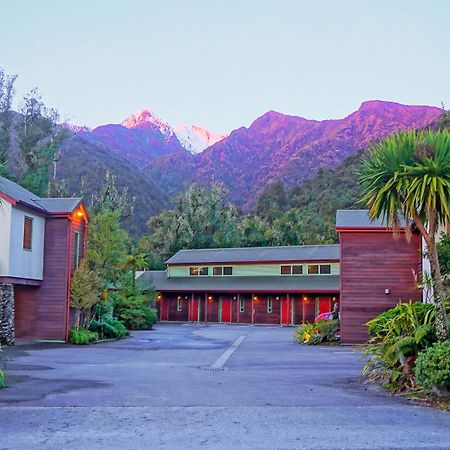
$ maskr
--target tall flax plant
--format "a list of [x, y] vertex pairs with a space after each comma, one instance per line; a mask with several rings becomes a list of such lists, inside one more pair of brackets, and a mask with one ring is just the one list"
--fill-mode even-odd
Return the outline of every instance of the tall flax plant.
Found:
[[363, 199], [369, 207], [369, 214], [372, 219], [381, 218], [396, 231], [402, 222], [411, 224], [419, 230], [426, 244], [430, 264], [436, 310], [436, 329], [438, 340], [449, 340], [449, 332], [444, 304], [445, 294], [437, 251], [436, 236], [439, 227], [450, 220], [450, 134], [448, 130], [436, 131], [427, 130], [401, 132], [390, 137], [374, 146], [371, 152], [363, 159], [360, 176], [360, 181], [363, 191]]

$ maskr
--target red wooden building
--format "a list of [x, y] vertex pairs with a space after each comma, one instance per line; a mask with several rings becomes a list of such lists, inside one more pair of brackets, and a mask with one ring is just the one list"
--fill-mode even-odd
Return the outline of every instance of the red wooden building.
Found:
[[337, 228], [340, 238], [340, 245], [324, 245], [251, 248], [182, 250], [169, 259], [165, 271], [146, 271], [138, 274], [137, 283], [143, 290], [154, 289], [158, 292], [157, 307], [160, 321], [177, 321], [291, 325], [314, 321], [318, 314], [332, 311], [335, 302], [339, 305], [341, 322], [341, 340], [345, 343], [363, 343], [368, 337], [364, 323], [383, 311], [396, 305], [399, 300], [421, 300], [421, 292], [414, 286], [415, 280], [421, 278], [421, 238], [415, 233], [408, 242], [403, 229], [397, 236], [380, 222], [370, 222], [366, 210], [337, 212]]
[[12, 342], [15, 336], [19, 338], [58, 340], [63, 341], [67, 340], [69, 321], [69, 301], [71, 274], [83, 256], [86, 239], [88, 218], [81, 199], [77, 198], [40, 198], [9, 180], [0, 176], [0, 290], [3, 294], [0, 299], [3, 303], [3, 322], [10, 320], [8, 338], [0, 336], [0, 340]]

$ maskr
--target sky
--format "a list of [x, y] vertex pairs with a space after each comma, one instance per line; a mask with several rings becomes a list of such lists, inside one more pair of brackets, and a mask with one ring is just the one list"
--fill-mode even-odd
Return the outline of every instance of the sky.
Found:
[[38, 87], [46, 104], [57, 108], [63, 121], [93, 127], [107, 123], [118, 123], [131, 114], [149, 108], [173, 126], [181, 123], [199, 125], [216, 132], [227, 132], [249, 124], [269, 110], [315, 119], [341, 118], [356, 110], [363, 101], [373, 99], [387, 100], [407, 104], [421, 104], [450, 107], [450, 48], [448, 44], [448, 25], [450, 21], [450, 0], [135, 0], [131, 1], [107, 0], [0, 0], [0, 65], [7, 73], [19, 75], [16, 84], [17, 100], [33, 87]]

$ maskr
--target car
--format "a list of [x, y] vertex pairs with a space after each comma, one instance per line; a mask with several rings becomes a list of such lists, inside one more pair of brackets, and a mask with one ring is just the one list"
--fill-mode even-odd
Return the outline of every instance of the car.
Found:
[[333, 313], [331, 312], [320, 313], [315, 319], [315, 322], [319, 320], [322, 320], [329, 321], [333, 320]]

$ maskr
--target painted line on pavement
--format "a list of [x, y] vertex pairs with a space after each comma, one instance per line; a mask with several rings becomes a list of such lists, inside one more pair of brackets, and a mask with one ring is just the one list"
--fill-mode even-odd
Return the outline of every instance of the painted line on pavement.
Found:
[[241, 343], [242, 343], [246, 336], [242, 335], [237, 338], [227, 350], [215, 361], [214, 362], [208, 369], [213, 370], [218, 370], [222, 369], [228, 360], [237, 349]]

